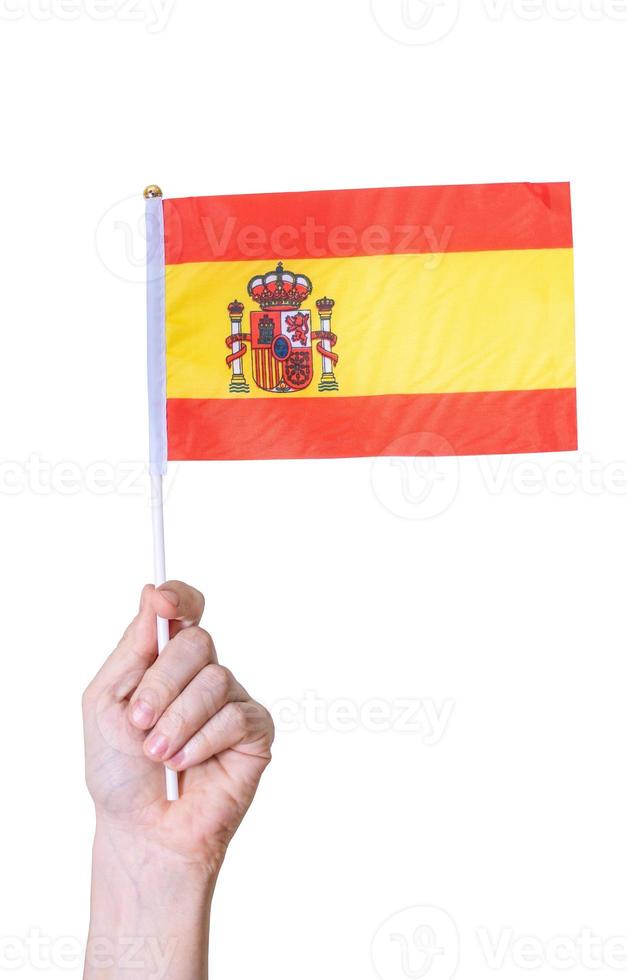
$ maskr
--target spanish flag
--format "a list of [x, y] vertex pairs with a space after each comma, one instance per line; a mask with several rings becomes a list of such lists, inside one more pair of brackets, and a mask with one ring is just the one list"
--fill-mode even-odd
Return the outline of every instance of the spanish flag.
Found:
[[190, 198], [163, 200], [158, 187], [147, 188], [149, 339], [152, 467], [163, 473], [166, 460], [219, 460], [396, 455], [400, 439], [404, 455], [544, 452], [577, 449], [572, 232], [569, 184], [519, 184], [413, 187]]

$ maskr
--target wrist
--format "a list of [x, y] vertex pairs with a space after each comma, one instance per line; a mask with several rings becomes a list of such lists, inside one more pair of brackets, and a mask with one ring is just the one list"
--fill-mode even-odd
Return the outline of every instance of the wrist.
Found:
[[179, 853], [176, 848], [156, 838], [142, 827], [113, 821], [97, 814], [97, 818], [92, 855], [92, 865], [105, 869], [116, 881], [120, 875], [126, 878], [132, 877], [143, 888], [150, 889], [159, 884], [169, 884], [171, 888], [181, 887], [187, 894], [200, 897], [204, 900], [211, 899], [222, 860], [209, 861], [202, 855], [192, 856], [188, 853]]
[[199, 978], [205, 975], [210, 907], [216, 878], [207, 868], [161, 847], [141, 834], [98, 820], [93, 849], [91, 918], [85, 977], [101, 980], [137, 975], [139, 970], [160, 980], [164, 977]]

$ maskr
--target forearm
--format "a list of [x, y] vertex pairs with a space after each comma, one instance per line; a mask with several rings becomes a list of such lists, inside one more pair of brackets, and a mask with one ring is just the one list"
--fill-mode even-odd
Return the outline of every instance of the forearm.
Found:
[[202, 869], [148, 844], [141, 838], [132, 838], [114, 828], [98, 826], [93, 851], [91, 917], [84, 976], [85, 980], [120, 980], [140, 976], [148, 980], [202, 980], [207, 976], [209, 912], [215, 881]]

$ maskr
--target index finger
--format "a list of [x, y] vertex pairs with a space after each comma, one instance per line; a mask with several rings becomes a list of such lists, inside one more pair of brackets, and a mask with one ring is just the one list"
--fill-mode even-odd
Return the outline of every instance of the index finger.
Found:
[[156, 588], [151, 585], [145, 586], [142, 592], [139, 612], [127, 629], [116, 647], [89, 686], [88, 691], [98, 695], [108, 686], [116, 686], [116, 696], [123, 699], [133, 690], [141, 676], [157, 657], [156, 616], [170, 620], [170, 630], [171, 636], [190, 626], [198, 625], [204, 609], [204, 597], [196, 588], [176, 580], [171, 580]]

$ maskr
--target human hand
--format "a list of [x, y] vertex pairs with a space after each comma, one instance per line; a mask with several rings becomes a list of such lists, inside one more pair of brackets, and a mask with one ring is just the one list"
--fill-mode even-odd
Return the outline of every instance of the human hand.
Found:
[[[254, 796], [263, 771], [270, 760], [274, 729], [268, 711], [250, 697], [227, 669], [219, 665], [211, 636], [198, 626], [205, 605], [201, 593], [189, 586], [172, 580], [159, 588], [145, 586], [138, 613], [116, 648], [83, 694], [87, 786], [95, 803], [97, 819], [93, 858], [91, 920], [85, 970], [85, 980], [143, 975], [174, 980], [199, 980], [207, 975], [207, 937], [209, 909], [215, 881], [227, 847]], [[166, 802], [163, 762], [180, 773], [180, 800]], [[156, 615], [170, 620], [170, 642], [157, 658]]]
[[[129, 835], [136, 847], [138, 838], [161, 852], [164, 859], [170, 856], [205, 868], [208, 874], [216, 875], [227, 846], [253, 798], [261, 776], [270, 759], [274, 728], [268, 711], [253, 700], [226, 667], [219, 665], [211, 636], [198, 626], [205, 602], [199, 591], [180, 582], [168, 582], [158, 589], [147, 585], [142, 592], [140, 610], [118, 645], [85, 692], [83, 699], [87, 784], [96, 806], [98, 824]], [[163, 764], [180, 772], [180, 800], [169, 804], [165, 798]], [[170, 620], [170, 642], [157, 659], [156, 615]]]

